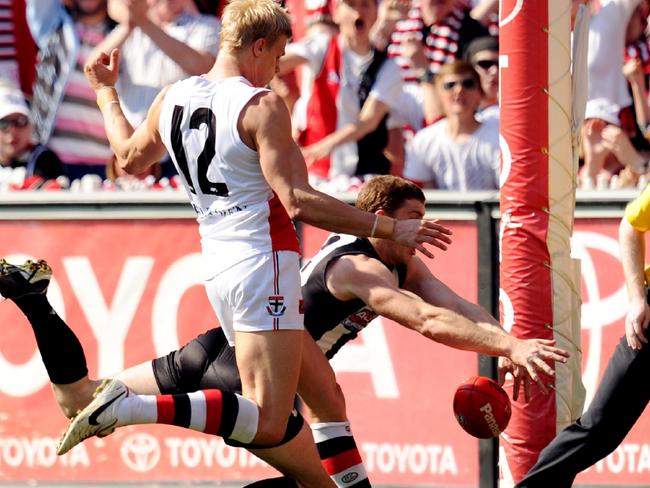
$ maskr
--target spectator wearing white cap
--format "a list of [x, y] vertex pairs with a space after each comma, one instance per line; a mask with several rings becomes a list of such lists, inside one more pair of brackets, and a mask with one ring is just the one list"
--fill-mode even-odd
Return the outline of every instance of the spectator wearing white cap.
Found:
[[588, 94], [583, 131], [584, 167], [581, 173], [581, 185], [586, 188], [595, 187], [599, 174], [610, 175], [605, 166], [611, 153], [603, 143], [602, 131], [608, 124], [622, 128], [624, 132], [631, 133], [635, 129], [630, 109], [632, 101], [623, 72], [626, 30], [632, 16], [643, 0], [590, 0], [592, 14], [589, 30], [588, 57], [588, 75], [589, 79]]
[[39, 176], [43, 181], [56, 178], [63, 174], [62, 164], [57, 155], [42, 144], [33, 144], [32, 139], [32, 127], [29, 117], [29, 109], [21, 92], [16, 88], [1, 86], [0, 91], [0, 167], [9, 167], [13, 168], [26, 167], [26, 176]]

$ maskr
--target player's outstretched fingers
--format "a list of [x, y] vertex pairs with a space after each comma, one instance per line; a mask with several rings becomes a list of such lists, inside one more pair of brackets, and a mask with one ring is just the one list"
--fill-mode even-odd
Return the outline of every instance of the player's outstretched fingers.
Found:
[[549, 376], [555, 376], [555, 372], [553, 368], [543, 359], [545, 353], [541, 352], [538, 352], [529, 359], [529, 364], [535, 369], [537, 373], [541, 372]]
[[555, 340], [547, 339], [539, 339], [538, 341], [542, 346], [542, 351], [553, 353], [554, 357], [552, 358], [555, 360], [560, 360], [563, 358], [569, 358], [571, 353], [560, 348], [555, 346]]
[[552, 348], [546, 348], [542, 349], [541, 357], [545, 359], [566, 363], [569, 356], [569, 353], [561, 349], [550, 347]]
[[517, 401], [519, 397], [519, 395], [521, 384], [521, 377], [518, 373], [514, 375], [513, 390], [513, 401]]
[[433, 257], [432, 253], [424, 248], [424, 244], [430, 244], [443, 250], [447, 250], [447, 244], [451, 243], [449, 236], [451, 231], [443, 226], [431, 221], [415, 219], [409, 219], [407, 220], [396, 220], [393, 232], [393, 240], [402, 245], [417, 249], [428, 257]]
[[530, 401], [531, 397], [530, 385], [530, 381], [528, 376], [527, 376], [523, 378], [524, 386], [524, 400], [527, 404]]
[[426, 235], [430, 238], [429, 243], [443, 250], [447, 250], [447, 245], [452, 243], [452, 239], [448, 236], [452, 235], [452, 231], [434, 221], [424, 221], [424, 226], [426, 230]]
[[546, 386], [541, 379], [537, 373], [534, 367], [530, 366], [529, 365], [528, 370], [528, 371], [530, 378], [531, 379], [535, 382], [543, 393], [546, 394], [548, 393], [548, 390]]
[[427, 257], [433, 260], [434, 256], [427, 248], [420, 244], [419, 244], [414, 248], [416, 249]]

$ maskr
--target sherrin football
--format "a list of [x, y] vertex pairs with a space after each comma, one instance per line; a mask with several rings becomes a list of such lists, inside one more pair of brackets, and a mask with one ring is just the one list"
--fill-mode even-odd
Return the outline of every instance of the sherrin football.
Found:
[[507, 426], [511, 416], [511, 404], [507, 393], [492, 379], [481, 376], [474, 376], [463, 381], [458, 387], [454, 396], [453, 407], [455, 416], [461, 427], [472, 436], [482, 439], [497, 437]]

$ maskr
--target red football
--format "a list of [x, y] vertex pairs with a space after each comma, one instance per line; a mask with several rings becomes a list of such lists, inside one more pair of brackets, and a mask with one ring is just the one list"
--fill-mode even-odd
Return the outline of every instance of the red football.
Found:
[[460, 384], [454, 396], [453, 407], [455, 416], [460, 425], [466, 432], [475, 437], [485, 439], [498, 436], [507, 426], [511, 416], [511, 404], [507, 393], [492, 379], [481, 376], [475, 376], [467, 379]]

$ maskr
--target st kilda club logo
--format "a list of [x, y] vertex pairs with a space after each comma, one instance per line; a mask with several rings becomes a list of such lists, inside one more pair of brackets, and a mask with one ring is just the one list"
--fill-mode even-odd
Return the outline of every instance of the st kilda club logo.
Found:
[[273, 295], [268, 297], [268, 304], [266, 308], [270, 316], [275, 317], [279, 317], [283, 315], [286, 309], [286, 305], [284, 303], [284, 296], [278, 295]]

